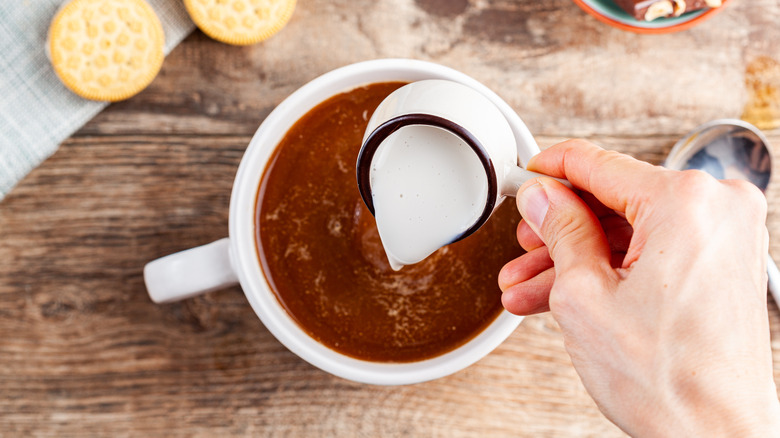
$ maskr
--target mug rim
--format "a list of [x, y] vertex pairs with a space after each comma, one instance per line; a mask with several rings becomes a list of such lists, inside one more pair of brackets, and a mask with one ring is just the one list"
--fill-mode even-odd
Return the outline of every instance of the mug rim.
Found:
[[464, 344], [449, 352], [432, 358], [414, 362], [389, 363], [361, 360], [334, 351], [315, 340], [299, 326], [281, 305], [262, 270], [255, 239], [255, 219], [256, 203], [261, 180], [268, 161], [279, 142], [297, 120], [318, 104], [334, 95], [371, 83], [394, 81], [415, 81], [425, 79], [449, 79], [473, 87], [484, 93], [496, 104], [507, 119], [517, 139], [519, 158], [523, 163], [539, 152], [539, 148], [522, 120], [499, 96], [482, 84], [464, 73], [435, 63], [417, 60], [391, 58], [359, 62], [335, 69], [312, 80], [289, 95], [266, 117], [253, 136], [238, 167], [231, 195], [229, 217], [230, 255], [232, 264], [243, 290], [255, 313], [272, 335], [288, 349], [307, 362], [329, 373], [352, 381], [383, 385], [396, 385], [417, 383], [443, 377], [465, 368], [484, 357], [504, 341], [516, 328], [523, 319], [504, 310], [484, 329]]

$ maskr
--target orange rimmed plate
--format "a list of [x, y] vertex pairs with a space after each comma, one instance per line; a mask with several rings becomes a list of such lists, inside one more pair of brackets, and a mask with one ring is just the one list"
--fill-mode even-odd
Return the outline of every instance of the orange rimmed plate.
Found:
[[717, 8], [688, 12], [678, 17], [660, 18], [649, 22], [637, 20], [627, 13], [611, 0], [573, 0], [580, 8], [600, 21], [614, 27], [627, 31], [643, 34], [657, 34], [678, 32], [692, 27], [704, 21], [724, 9], [730, 0], [723, 0], [722, 5]]

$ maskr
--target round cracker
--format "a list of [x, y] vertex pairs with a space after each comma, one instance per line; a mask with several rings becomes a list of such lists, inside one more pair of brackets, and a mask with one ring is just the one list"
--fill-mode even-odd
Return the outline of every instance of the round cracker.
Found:
[[196, 25], [208, 36], [222, 42], [235, 45], [248, 45], [257, 43], [271, 37], [284, 27], [292, 16], [297, 0], [184, 0], [185, 7]]
[[68, 88], [84, 98], [100, 101], [117, 101], [126, 99], [140, 92], [150, 84], [161, 68], [164, 58], [164, 35], [161, 23], [151, 6], [143, 0], [72, 0], [61, 8], [55, 16], [49, 28], [48, 52], [56, 74]]

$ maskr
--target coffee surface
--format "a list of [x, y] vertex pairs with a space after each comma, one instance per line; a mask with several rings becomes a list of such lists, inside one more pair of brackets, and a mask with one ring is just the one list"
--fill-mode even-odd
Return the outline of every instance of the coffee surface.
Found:
[[256, 218], [258, 253], [267, 279], [281, 304], [304, 331], [331, 349], [358, 359], [382, 362], [409, 362], [431, 358], [455, 349], [475, 336], [494, 320], [502, 310], [496, 277], [502, 265], [523, 252], [516, 241], [515, 230], [519, 215], [511, 202], [504, 203], [478, 232], [461, 241], [443, 248], [421, 262], [398, 271], [391, 269], [379, 238], [374, 219], [361, 200], [356, 184], [355, 165], [368, 119], [381, 100], [404, 83], [380, 83], [358, 88], [332, 97], [311, 110], [290, 129], [278, 146], [264, 173], [258, 195]]

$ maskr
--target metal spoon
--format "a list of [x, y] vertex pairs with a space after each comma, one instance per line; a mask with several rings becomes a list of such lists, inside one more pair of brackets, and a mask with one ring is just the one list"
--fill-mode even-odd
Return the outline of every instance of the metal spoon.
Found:
[[[760, 130], [747, 122], [735, 119], [718, 119], [699, 126], [675, 144], [664, 163], [665, 167], [677, 170], [698, 169], [706, 172], [719, 179], [740, 179], [754, 183], [764, 194], [769, 184], [771, 173], [771, 153], [768, 141]], [[780, 271], [770, 255], [767, 259], [768, 288], [776, 303], [780, 306]]]

